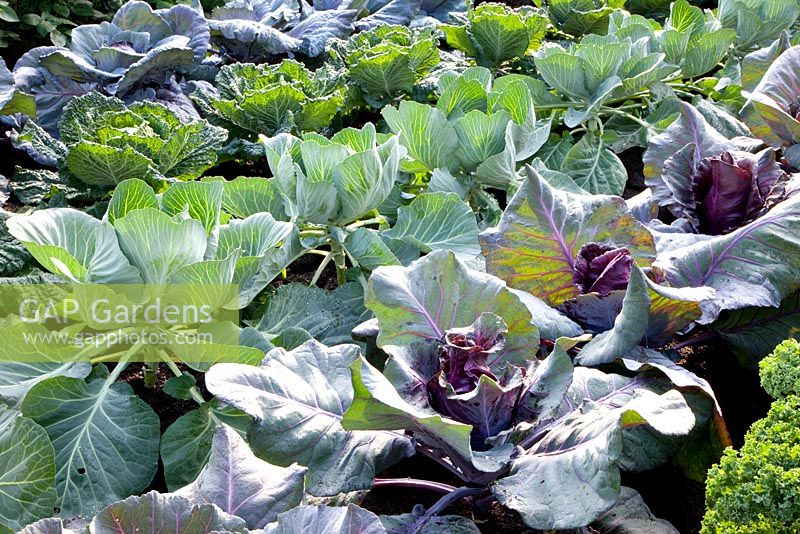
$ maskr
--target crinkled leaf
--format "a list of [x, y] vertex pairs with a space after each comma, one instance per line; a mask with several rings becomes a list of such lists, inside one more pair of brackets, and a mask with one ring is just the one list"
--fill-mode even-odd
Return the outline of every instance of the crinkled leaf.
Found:
[[254, 317], [253, 326], [268, 338], [277, 337], [288, 328], [301, 328], [324, 345], [332, 346], [344, 343], [353, 343], [350, 333], [354, 327], [367, 319], [363, 303], [363, 290], [359, 284], [351, 283], [340, 286], [333, 291], [329, 291], [316, 287], [298, 283], [281, 285], [267, 296], [267, 306], [262, 315]]
[[90, 185], [111, 187], [124, 180], [134, 178], [141, 179], [147, 177], [154, 164], [149, 158], [130, 147], [122, 148], [117, 148], [88, 141], [84, 141], [73, 147], [66, 159], [66, 165], [70, 172], [80, 180]]

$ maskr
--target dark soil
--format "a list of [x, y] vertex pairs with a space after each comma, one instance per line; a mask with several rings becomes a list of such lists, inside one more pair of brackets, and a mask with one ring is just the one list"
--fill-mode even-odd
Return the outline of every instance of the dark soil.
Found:
[[[180, 417], [199, 406], [193, 401], [177, 399], [165, 393], [162, 389], [167, 380], [173, 376], [170, 370], [163, 364], [159, 367], [156, 377], [156, 388], [148, 388], [144, 386], [143, 375], [143, 365], [137, 363], [129, 366], [120, 376], [119, 381], [128, 383], [133, 389], [135, 394], [149, 405], [160, 419], [160, 430], [162, 434], [172, 424]], [[159, 457], [158, 469], [150, 485], [144, 493], [154, 490], [166, 494], [168, 490], [164, 477], [164, 467]], [[206, 399], [212, 398], [205, 387], [204, 380], [204, 374], [196, 372], [179, 363], [179, 367], [183, 373], [193, 375], [201, 392]]]

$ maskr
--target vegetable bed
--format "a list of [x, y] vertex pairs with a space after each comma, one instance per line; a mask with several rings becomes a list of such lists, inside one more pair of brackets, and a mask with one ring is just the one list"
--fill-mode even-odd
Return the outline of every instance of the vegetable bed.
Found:
[[[56, 46], [14, 47], [0, 64], [0, 311], [0, 487], [0, 532], [474, 533], [479, 532], [717, 532], [716, 522], [704, 522], [706, 474], [728, 447], [740, 448], [750, 425], [768, 412], [771, 400], [759, 384], [758, 362], [800, 331], [800, 24], [799, 0], [728, 1], [592, 0], [465, 4], [457, 0], [261, 1], [176, 5], [131, 0], [97, 24], [41, 26]], [[18, 18], [15, 7], [0, 0], [0, 20]]]

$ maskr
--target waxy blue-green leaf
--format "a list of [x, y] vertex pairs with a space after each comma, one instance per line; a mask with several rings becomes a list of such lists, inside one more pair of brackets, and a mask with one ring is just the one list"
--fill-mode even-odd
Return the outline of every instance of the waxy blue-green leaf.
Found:
[[17, 408], [21, 403], [30, 388], [42, 381], [55, 376], [63, 376], [82, 379], [89, 375], [92, 366], [87, 363], [63, 363], [33, 362], [20, 361], [16, 362], [0, 362], [0, 401], [13, 408]]
[[[576, 528], [589, 523], [612, 506], [616, 502], [620, 486], [620, 475], [617, 462], [622, 452], [621, 424], [607, 416], [590, 401], [585, 401], [582, 409], [566, 419], [559, 428], [551, 432], [528, 453], [513, 461], [509, 475], [497, 481], [491, 489], [500, 503], [519, 512], [527, 526], [538, 529], [561, 529]], [[595, 424], [586, 424], [586, 416], [594, 416]]]
[[57, 498], [55, 488], [55, 454], [46, 431], [32, 420], [23, 416], [17, 411], [0, 406], [0, 474], [0, 484], [3, 488], [0, 498], [0, 525], [16, 531], [28, 524], [41, 518], [52, 515]]
[[81, 379], [61, 376], [41, 381], [29, 390], [22, 404], [22, 413], [45, 428], [56, 451], [56, 477], [58, 496], [56, 505], [64, 516], [90, 516], [109, 504], [142, 491], [149, 485], [157, 469], [160, 431], [158, 417], [146, 403], [134, 395], [131, 387], [123, 382], [114, 382], [114, 377], [94, 379], [88, 383]]
[[410, 205], [399, 207], [396, 225], [385, 233], [386, 236], [403, 241], [418, 248], [426, 253], [436, 250], [448, 250], [463, 256], [475, 256], [481, 253], [478, 241], [478, 228], [475, 216], [469, 206], [454, 193], [423, 193], [412, 201]]
[[430, 409], [419, 408], [403, 399], [389, 380], [362, 357], [351, 364], [354, 393], [353, 402], [345, 413], [342, 422], [344, 428], [352, 430], [392, 430], [403, 429], [413, 432], [416, 437], [428, 446], [443, 449], [457, 467], [465, 461], [472, 465], [473, 452], [470, 443], [470, 438], [473, 427], [443, 416]]
[[622, 486], [617, 501], [613, 507], [592, 523], [591, 527], [602, 532], [611, 531], [621, 534], [635, 534], [645, 532], [649, 534], [680, 534], [675, 527], [665, 520], [656, 518], [647, 506], [639, 493], [628, 487]]
[[300, 534], [304, 532], [349, 532], [361, 534], [386, 534], [387, 530], [383, 526], [378, 516], [353, 504], [349, 504], [345, 507], [336, 507], [303, 505], [279, 515], [277, 521], [270, 524], [263, 530], [264, 534]]
[[261, 137], [266, 147], [268, 163], [275, 177], [273, 181], [288, 202], [287, 213], [298, 216], [302, 221], [322, 225], [344, 225], [350, 223], [377, 208], [388, 198], [395, 184], [401, 160], [406, 150], [393, 135], [379, 145], [374, 125], [369, 123], [360, 130], [346, 131], [346, 135], [334, 136], [329, 140], [317, 134], [308, 134], [301, 140], [287, 134], [281, 134], [272, 138]]
[[753, 306], [772, 307], [780, 306], [782, 300], [800, 289], [800, 256], [793, 253], [800, 244], [800, 197], [795, 196], [783, 202], [755, 221], [730, 233], [660, 254], [653, 265], [664, 269], [668, 282], [675, 287], [693, 287], [708, 286], [716, 290], [715, 297], [702, 304], [703, 314], [700, 323], [712, 323], [723, 310], [735, 310]]
[[308, 468], [307, 491], [315, 496], [329, 496], [371, 487], [373, 479], [379, 472], [413, 452], [411, 442], [400, 434], [392, 432], [346, 431], [340, 426], [343, 415], [353, 401], [353, 387], [350, 376], [350, 364], [361, 356], [356, 345], [344, 345], [328, 348], [315, 341], [310, 341], [289, 352], [279, 348], [271, 351], [259, 367], [237, 364], [217, 364], [206, 373], [206, 385], [211, 392], [224, 402], [240, 409], [256, 419], [248, 433], [249, 441], [257, 456], [275, 465], [286, 466], [296, 462]]
[[[480, 534], [478, 526], [470, 519], [456, 515], [440, 515], [427, 519], [424, 525], [419, 529], [420, 534]], [[405, 534], [411, 526], [421, 519], [421, 512], [418, 516], [413, 513], [406, 513], [398, 515], [381, 515], [380, 520], [386, 530], [387, 534]]]
[[214, 429], [223, 424], [235, 429], [243, 436], [251, 421], [250, 417], [240, 411], [213, 400], [181, 416], [163, 432], [160, 448], [160, 453], [164, 468], [164, 476], [168, 489], [174, 491], [187, 485], [197, 478], [200, 472], [207, 463], [210, 455]]
[[295, 464], [285, 468], [274, 466], [257, 458], [236, 431], [224, 425], [219, 425], [214, 431], [213, 442], [208, 462], [199, 475], [190, 485], [182, 488], [174, 494], [186, 497], [195, 504], [213, 503], [224, 512], [243, 519], [249, 529], [262, 528], [277, 519], [278, 515], [299, 505], [303, 497], [304, 477], [307, 469]]
[[161, 209], [171, 217], [185, 212], [193, 219], [201, 222], [208, 236], [220, 224], [220, 211], [222, 203], [223, 189], [223, 184], [216, 182], [191, 182], [187, 183], [176, 183], [172, 185], [161, 195]]
[[779, 38], [781, 32], [790, 28], [800, 15], [800, 5], [794, 0], [772, 0], [768, 2], [748, 2], [737, 0], [721, 0], [716, 14], [722, 26], [736, 31], [736, 49], [740, 51], [746, 51], [770, 45], [774, 41]]

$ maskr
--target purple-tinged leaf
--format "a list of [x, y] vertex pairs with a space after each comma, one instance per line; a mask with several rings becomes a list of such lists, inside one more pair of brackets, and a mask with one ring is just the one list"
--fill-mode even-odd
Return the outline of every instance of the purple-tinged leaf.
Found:
[[480, 468], [480, 461], [476, 462], [471, 443], [472, 426], [441, 415], [428, 408], [420, 408], [403, 399], [387, 378], [362, 358], [353, 363], [351, 367], [355, 396], [342, 421], [343, 427], [348, 430], [377, 429], [404, 429], [412, 432], [416, 438], [427, 446], [441, 450], [463, 471], [465, 477], [477, 468], [479, 472], [501, 469], [501, 465]]
[[708, 286], [716, 290], [715, 297], [702, 303], [703, 315], [699, 322], [706, 324], [714, 321], [722, 310], [732, 310], [755, 306], [778, 307], [783, 299], [800, 289], [800, 196], [795, 196], [777, 205], [769, 212], [753, 222], [729, 234], [698, 242], [690, 246], [673, 250], [659, 255], [653, 266], [663, 269], [668, 283], [675, 287], [695, 287]]
[[109, 506], [96, 515], [90, 526], [92, 532], [134, 532], [145, 534], [189, 533], [196, 534], [209, 534], [213, 532], [248, 533], [244, 520], [237, 517], [229, 515], [212, 504], [194, 504], [187, 498], [171, 494], [161, 494], [153, 491], [142, 496], [133, 496]]
[[443, 336], [442, 351], [440, 358], [440, 366], [447, 383], [452, 386], [456, 393], [465, 393], [475, 388], [481, 376], [485, 375], [496, 381], [496, 377], [489, 365], [489, 358], [495, 359], [504, 349], [504, 334], [508, 332], [505, 323], [497, 316], [488, 312], [482, 314], [470, 327], [449, 329]]
[[431, 406], [440, 414], [455, 420], [472, 426], [471, 443], [473, 450], [481, 451], [487, 449], [486, 439], [497, 434], [510, 426], [519, 397], [524, 383], [522, 370], [509, 366], [507, 374], [496, 381], [484, 374], [474, 388], [467, 392], [459, 394], [453, 391], [438, 375], [428, 387]]
[[408, 267], [396, 266], [378, 267], [370, 278], [365, 298], [365, 306], [372, 311], [379, 320], [380, 330], [378, 345], [383, 348], [387, 346], [409, 346], [417, 342], [440, 341], [449, 329], [469, 326], [484, 312], [490, 312], [501, 318], [507, 326], [508, 332], [504, 335], [505, 345], [502, 356], [505, 361], [522, 364], [534, 357], [539, 341], [536, 319], [517, 295], [510, 291], [503, 281], [491, 275], [469, 269], [451, 252], [436, 251], [412, 263]]
[[214, 432], [211, 454], [207, 465], [193, 483], [175, 493], [188, 498], [195, 504], [210, 503], [216, 505], [225, 512], [244, 519], [249, 529], [262, 528], [277, 519], [278, 515], [299, 505], [303, 499], [304, 479], [307, 469], [294, 464], [285, 468], [272, 465], [256, 457], [242, 438], [230, 427], [219, 425]]
[[589, 243], [582, 246], [575, 263], [574, 272], [575, 283], [583, 293], [597, 293], [604, 296], [616, 290], [625, 289], [628, 285], [633, 265], [633, 260], [628, 250], [622, 246], [617, 248], [597, 243]]
[[637, 265], [646, 266], [651, 262], [655, 252], [653, 238], [649, 231], [629, 213], [622, 198], [602, 195], [580, 195], [554, 189], [532, 168], [528, 166], [526, 179], [509, 204], [501, 219], [499, 226], [485, 231], [480, 235], [482, 248], [487, 260], [487, 271], [502, 278], [512, 287], [529, 292], [552, 305], [557, 305], [580, 294], [580, 289], [574, 282], [574, 272], [579, 251], [587, 243], [598, 243], [614, 248], [623, 247], [627, 249]]
[[643, 157], [645, 181], [652, 190], [653, 198], [659, 205], [668, 207], [677, 217], [683, 217], [686, 206], [692, 208], [691, 177], [700, 161], [704, 158], [718, 155], [727, 150], [733, 150], [737, 147], [720, 133], [713, 128], [697, 109], [687, 103], [682, 103], [680, 107], [680, 115], [665, 131], [650, 139], [649, 145]]
[[718, 156], [703, 159], [692, 178], [692, 190], [694, 209], [689, 211], [691, 219], [696, 222], [698, 231], [705, 234], [718, 235], [730, 232], [755, 219], [784, 198], [786, 182], [788, 178], [775, 160], [775, 152], [771, 149], [766, 149], [758, 154], [754, 155], [747, 152], [727, 151]]
[[[714, 297], [714, 290], [706, 287], [694, 288], [673, 288], [659, 285], [646, 276], [641, 284], [638, 277], [634, 276], [636, 283], [628, 285], [627, 292], [636, 291], [627, 296], [624, 290], [617, 290], [605, 296], [594, 294], [581, 295], [562, 304], [559, 309], [591, 332], [602, 333], [586, 346], [590, 352], [579, 354], [578, 359], [588, 357], [600, 339], [610, 337], [618, 340], [611, 345], [617, 345], [616, 351], [608, 351], [602, 363], [607, 363], [639, 343], [652, 347], [662, 346], [670, 342], [676, 334], [701, 317], [700, 302]], [[661, 276], [661, 272], [653, 270], [649, 276]], [[630, 337], [633, 344], [620, 342]], [[637, 342], [632, 339], [644, 332]], [[597, 365], [587, 363], [581, 360], [584, 365]]]
[[302, 506], [281, 514], [276, 522], [270, 524], [264, 529], [263, 534], [333, 533], [364, 534], [386, 534], [386, 530], [377, 515], [350, 503], [347, 507], [307, 506]]

